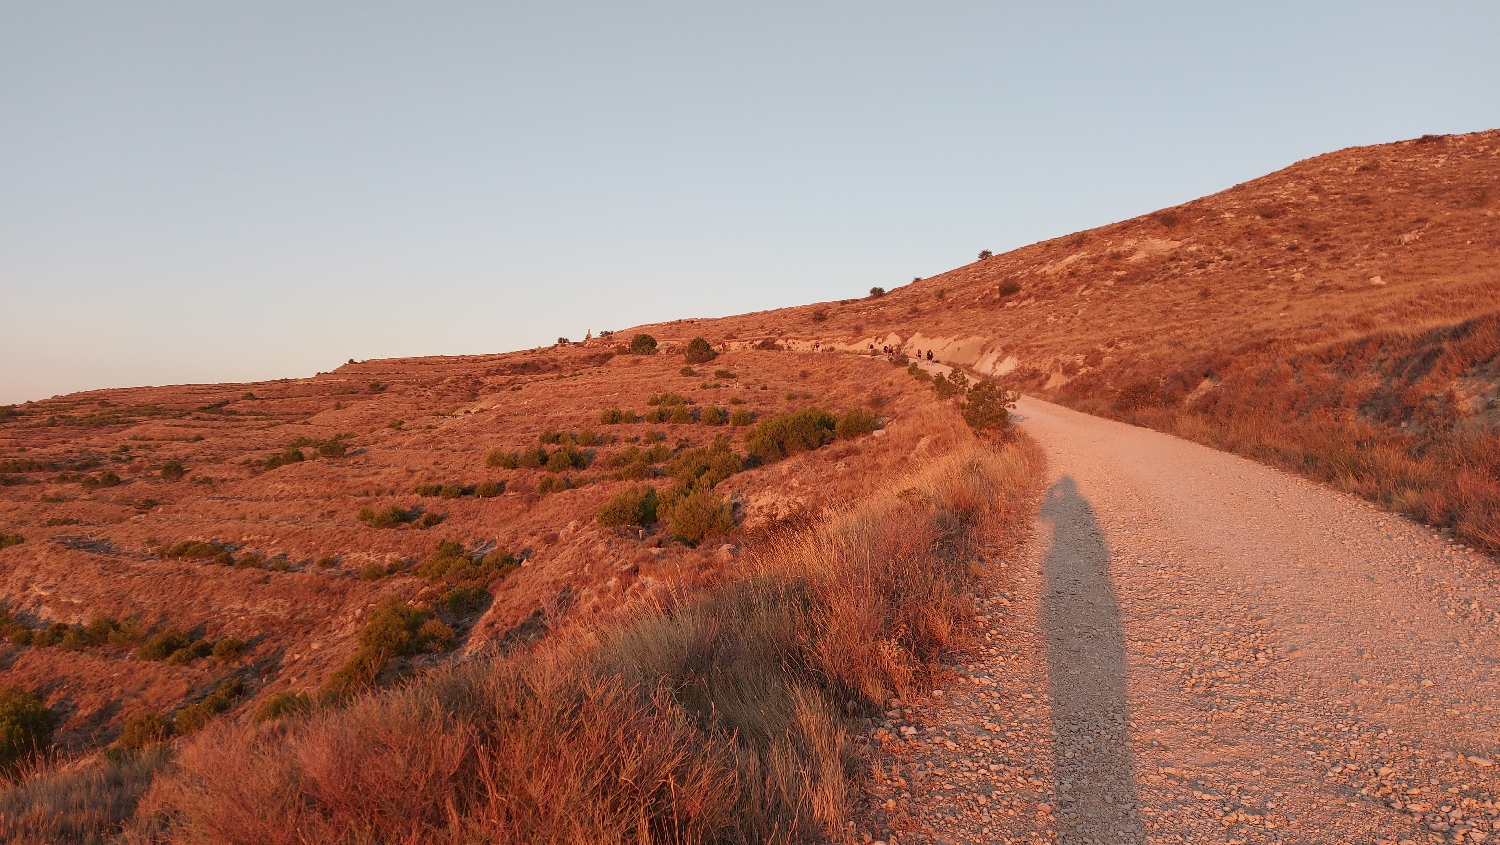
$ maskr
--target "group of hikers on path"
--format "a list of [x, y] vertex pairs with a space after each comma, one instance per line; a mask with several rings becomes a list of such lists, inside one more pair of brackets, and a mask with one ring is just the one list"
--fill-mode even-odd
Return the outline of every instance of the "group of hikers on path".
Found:
[[[881, 350], [882, 354], [890, 356], [894, 355], [901, 351], [898, 347], [891, 345], [884, 345]], [[934, 359], [934, 352], [930, 349], [925, 351], [925, 360], [931, 363]], [[923, 360], [924, 356], [924, 352], [920, 349], [916, 351], [916, 360]], [[869, 344], [869, 348], [873, 353], [874, 349], [874, 344]]]

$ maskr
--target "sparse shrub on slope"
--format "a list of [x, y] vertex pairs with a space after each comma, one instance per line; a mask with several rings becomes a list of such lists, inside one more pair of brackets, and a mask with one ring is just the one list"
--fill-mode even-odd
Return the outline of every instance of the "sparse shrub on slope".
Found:
[[379, 529], [394, 528], [412, 522], [417, 518], [415, 513], [393, 505], [377, 512], [369, 506], [361, 507], [356, 515], [358, 520], [367, 524], [371, 527]]
[[727, 502], [713, 493], [708, 485], [700, 484], [668, 506], [666, 523], [669, 533], [676, 539], [690, 546], [696, 546], [707, 539], [729, 533], [735, 526], [732, 510]]
[[638, 422], [642, 419], [632, 411], [622, 409], [618, 407], [612, 407], [601, 412], [600, 417], [600, 425], [607, 425]]
[[127, 749], [136, 749], [162, 742], [169, 738], [172, 732], [172, 724], [156, 711], [138, 714], [127, 721], [119, 741], [120, 746]]
[[704, 407], [700, 413], [699, 420], [703, 425], [716, 426], [723, 425], [727, 419], [727, 414], [721, 409], [712, 405]]
[[278, 467], [305, 461], [307, 457], [295, 446], [288, 445], [281, 454], [273, 456], [265, 460], [262, 465], [267, 470], [274, 469]]
[[160, 470], [160, 474], [163, 480], [172, 481], [177, 481], [186, 476], [186, 469], [182, 461], [177, 459], [172, 459], [165, 462]]
[[360, 646], [356, 654], [325, 683], [321, 693], [322, 698], [329, 703], [341, 703], [353, 695], [373, 685], [380, 672], [392, 659], [425, 651], [441, 651], [452, 647], [455, 633], [445, 624], [431, 618], [431, 612], [410, 604], [398, 596], [389, 596], [373, 609], [359, 639]]
[[57, 723], [57, 716], [50, 708], [46, 707], [38, 696], [29, 691], [13, 687], [0, 689], [0, 773], [12, 777], [21, 766], [35, 759], [51, 745], [53, 732]]
[[745, 445], [750, 454], [767, 463], [781, 460], [791, 455], [816, 449], [834, 440], [837, 418], [823, 408], [813, 407], [763, 420], [745, 435]]
[[6, 548], [24, 543], [24, 537], [18, 533], [0, 533], [0, 549]]
[[519, 457], [517, 453], [513, 452], [508, 452], [498, 449], [493, 449], [486, 457], [486, 466], [493, 467], [511, 469], [517, 469]]
[[622, 491], [599, 508], [596, 513], [596, 519], [600, 524], [611, 527], [628, 525], [645, 526], [655, 523], [657, 519], [658, 498], [655, 488], [649, 486], [641, 485]]
[[839, 418], [835, 428], [835, 436], [841, 440], [849, 440], [872, 433], [879, 428], [879, 420], [873, 412], [863, 408], [856, 407], [848, 410]]
[[684, 351], [685, 359], [688, 364], [696, 364], [705, 363], [716, 358], [718, 354], [703, 337], [694, 337], [686, 346]]

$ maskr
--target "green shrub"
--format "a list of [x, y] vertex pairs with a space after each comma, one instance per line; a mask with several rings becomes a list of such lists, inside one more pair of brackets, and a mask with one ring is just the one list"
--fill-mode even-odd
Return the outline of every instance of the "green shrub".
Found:
[[819, 323], [826, 321], [828, 318], [828, 312], [824, 309], [820, 308], [814, 310], [811, 315], [812, 322]]
[[817, 449], [834, 439], [837, 420], [832, 414], [819, 407], [811, 407], [764, 420], [747, 433], [745, 440], [747, 450], [763, 462], [773, 462], [801, 452]]
[[754, 413], [747, 409], [740, 408], [733, 411], [730, 416], [729, 420], [731, 425], [738, 427], [745, 427], [753, 424], [754, 420]]
[[492, 498], [497, 497], [503, 493], [505, 489], [505, 481], [498, 481], [491, 480], [479, 483], [475, 489], [475, 495], [481, 498]]
[[252, 715], [252, 722], [259, 723], [276, 720], [293, 715], [310, 712], [313, 706], [313, 700], [305, 693], [278, 693], [269, 697]]
[[335, 556], [331, 556], [325, 555], [317, 559], [314, 564], [317, 568], [324, 569], [328, 569], [336, 567], [339, 562], [339, 558]]
[[119, 743], [121, 747], [129, 749], [143, 748], [149, 745], [165, 741], [171, 734], [171, 724], [158, 713], [152, 711], [133, 716], [125, 725]]
[[[684, 450], [671, 460], [665, 468], [666, 474], [674, 479], [683, 490], [695, 485], [714, 486], [743, 469], [743, 461], [731, 451], [727, 438], [720, 435], [710, 447]], [[669, 501], [676, 496], [668, 496]]]
[[913, 361], [907, 365], [907, 372], [913, 378], [919, 381], [928, 382], [932, 380], [932, 376], [925, 370], [921, 368], [917, 362]]
[[225, 544], [214, 541], [204, 541], [191, 540], [179, 542], [160, 551], [160, 556], [165, 558], [186, 559], [218, 559], [220, 555], [228, 555], [229, 547]]
[[853, 439], [874, 432], [879, 426], [877, 416], [872, 412], [864, 408], [856, 407], [850, 409], [840, 417], [835, 428], [835, 434], [838, 439]]
[[63, 623], [54, 623], [34, 632], [30, 644], [35, 647], [49, 647], [61, 644], [71, 627]]
[[680, 376], [695, 377], [699, 374], [690, 366], [684, 366], [679, 371]]
[[549, 475], [542, 478], [538, 483], [538, 492], [542, 494], [555, 493], [573, 489], [574, 485], [571, 479], [565, 476], [559, 475]]
[[258, 553], [251, 552], [243, 555], [237, 560], [234, 563], [235, 568], [253, 568], [257, 569], [262, 568], [263, 562], [262, 556]]
[[101, 488], [105, 488], [117, 486], [122, 483], [121, 477], [112, 471], [106, 471], [96, 476], [91, 476], [83, 478], [80, 483], [85, 487], [93, 488], [97, 487]]
[[589, 429], [582, 429], [572, 437], [577, 446], [585, 447], [590, 447], [601, 444], [603, 441], [599, 435]]
[[550, 473], [559, 473], [574, 469], [581, 469], [588, 465], [587, 457], [583, 451], [570, 444], [566, 444], [561, 446], [549, 456], [544, 469]]
[[655, 355], [657, 351], [657, 341], [652, 335], [641, 333], [634, 336], [631, 340], [629, 346], [629, 350], [631, 354], [640, 355]]
[[543, 466], [549, 458], [547, 450], [539, 444], [528, 448], [520, 453], [518, 462], [518, 466], [525, 468], [539, 468]]
[[1014, 280], [1010, 280], [999, 284], [997, 291], [999, 297], [1003, 298], [1008, 297], [1020, 292], [1021, 288], [1020, 284]]
[[509, 469], [515, 469], [518, 465], [518, 455], [514, 452], [505, 452], [499, 449], [494, 449], [487, 454], [486, 461], [486, 465], [490, 467], [495, 467]]
[[131, 618], [120, 624], [118, 629], [110, 632], [107, 636], [108, 644], [118, 646], [129, 645], [144, 640], [147, 635], [144, 623], [140, 618]]
[[226, 711], [232, 706], [234, 700], [243, 695], [243, 684], [238, 677], [231, 677], [220, 684], [215, 691], [201, 702], [188, 706], [179, 711], [172, 723], [172, 733], [179, 736], [192, 733], [204, 727], [213, 716]]
[[160, 470], [160, 474], [163, 479], [169, 481], [177, 481], [186, 476], [186, 469], [182, 461], [177, 459], [172, 459], [165, 462]]
[[938, 376], [933, 379], [933, 386], [939, 398], [948, 398], [965, 395], [969, 387], [969, 379], [960, 369], [952, 368], [946, 377]]
[[715, 406], [710, 405], [703, 408], [700, 414], [699, 421], [705, 425], [716, 426], [723, 425], [727, 419], [727, 414], [721, 409]]
[[428, 618], [422, 623], [417, 632], [417, 637], [424, 643], [427, 650], [438, 652], [447, 651], [452, 648], [456, 640], [456, 634], [451, 626], [435, 618]]
[[737, 374], [727, 370], [714, 370], [714, 377], [718, 379], [723, 379], [730, 380], [737, 379]]
[[642, 435], [642, 441], [649, 444], [654, 443], [659, 443], [665, 441], [665, 435], [662, 431], [651, 430]]
[[150, 637], [137, 649], [137, 655], [140, 659], [150, 661], [165, 660], [180, 649], [184, 649], [193, 644], [190, 637], [176, 627], [170, 627]]
[[472, 494], [473, 489], [462, 485], [450, 484], [442, 486], [438, 493], [439, 497], [445, 499], [456, 499], [466, 495]]
[[214, 658], [222, 662], [230, 662], [238, 659], [243, 655], [245, 645], [243, 641], [234, 637], [225, 637], [218, 640], [214, 645], [211, 653]]
[[601, 412], [600, 419], [600, 423], [604, 425], [639, 422], [641, 418], [632, 411], [622, 409], [618, 407], [611, 407]]
[[686, 363], [691, 364], [705, 363], [717, 357], [717, 353], [703, 337], [694, 337], [687, 345], [684, 352]]
[[600, 507], [596, 513], [597, 521], [604, 526], [649, 525], [657, 521], [658, 499], [656, 489], [645, 484], [622, 491]]
[[1016, 393], [990, 382], [978, 381], [968, 391], [962, 414], [965, 421], [977, 432], [1003, 430], [1010, 426], [1010, 415], [1008, 409], [1014, 407], [1018, 397]]
[[357, 514], [358, 520], [367, 524], [373, 528], [382, 529], [393, 528], [411, 522], [415, 519], [415, 514], [393, 505], [378, 512], [367, 506], [360, 508]]
[[24, 543], [24, 536], [18, 533], [0, 533], [0, 549], [6, 548]]
[[876, 286], [869, 289], [869, 296], [872, 298], [877, 298], [882, 297], [886, 294], [886, 290], [882, 287]]
[[479, 611], [488, 597], [488, 593], [482, 586], [472, 585], [451, 588], [441, 598], [441, 603], [453, 615], [457, 617], [467, 617]]
[[677, 405], [672, 407], [670, 413], [664, 421], [675, 425], [690, 424], [694, 422], [694, 417], [692, 411], [685, 405]]
[[689, 400], [682, 396], [674, 392], [664, 392], [651, 395], [647, 402], [648, 406], [673, 406], [689, 404]]
[[377, 562], [368, 562], [361, 568], [360, 575], [360, 580], [365, 581], [373, 581], [378, 580], [388, 575], [386, 566]]
[[58, 721], [57, 716], [35, 693], [10, 686], [0, 690], [0, 772], [14, 776], [21, 766], [36, 758], [51, 745], [53, 732]]
[[707, 539], [727, 533], [734, 528], [733, 514], [729, 504], [713, 494], [706, 485], [699, 485], [669, 508], [667, 519], [667, 529], [673, 537], [690, 546], [695, 546]]
[[433, 527], [441, 523], [445, 519], [445, 515], [429, 511], [421, 515], [420, 519], [416, 523], [420, 528], [425, 529]]
[[295, 445], [289, 445], [284, 449], [282, 453], [267, 459], [263, 463], [264, 468], [268, 470], [291, 464], [305, 461], [305, 456]]

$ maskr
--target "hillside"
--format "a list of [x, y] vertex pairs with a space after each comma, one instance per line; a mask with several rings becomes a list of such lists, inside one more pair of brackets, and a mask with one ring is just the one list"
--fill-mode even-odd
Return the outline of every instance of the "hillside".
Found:
[[1188, 436], [1331, 482], [1438, 525], [1490, 550], [1500, 549], [1500, 454], [1494, 438], [1500, 411], [1500, 130], [1458, 136], [1439, 136], [1325, 154], [1219, 193], [1147, 215], [992, 256], [884, 294], [713, 320], [693, 320], [643, 327], [666, 338], [698, 333], [750, 346], [767, 338], [793, 349], [861, 352], [891, 346], [1004, 381], [1043, 398]]

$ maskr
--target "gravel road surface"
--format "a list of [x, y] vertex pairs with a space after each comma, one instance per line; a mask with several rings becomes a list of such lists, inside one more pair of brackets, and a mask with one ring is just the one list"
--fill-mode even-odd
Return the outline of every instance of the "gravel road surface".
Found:
[[1051, 478], [1034, 534], [1012, 561], [990, 561], [1001, 574], [986, 609], [989, 648], [928, 700], [894, 705], [877, 735], [883, 746], [860, 839], [933, 843], [1028, 842], [1096, 843], [1259, 842], [1357, 843], [1500, 842], [1497, 689], [1500, 678], [1500, 585], [1495, 562], [1404, 518], [1274, 469], [1169, 436], [1023, 398], [1017, 409], [1022, 428], [1047, 450]]

